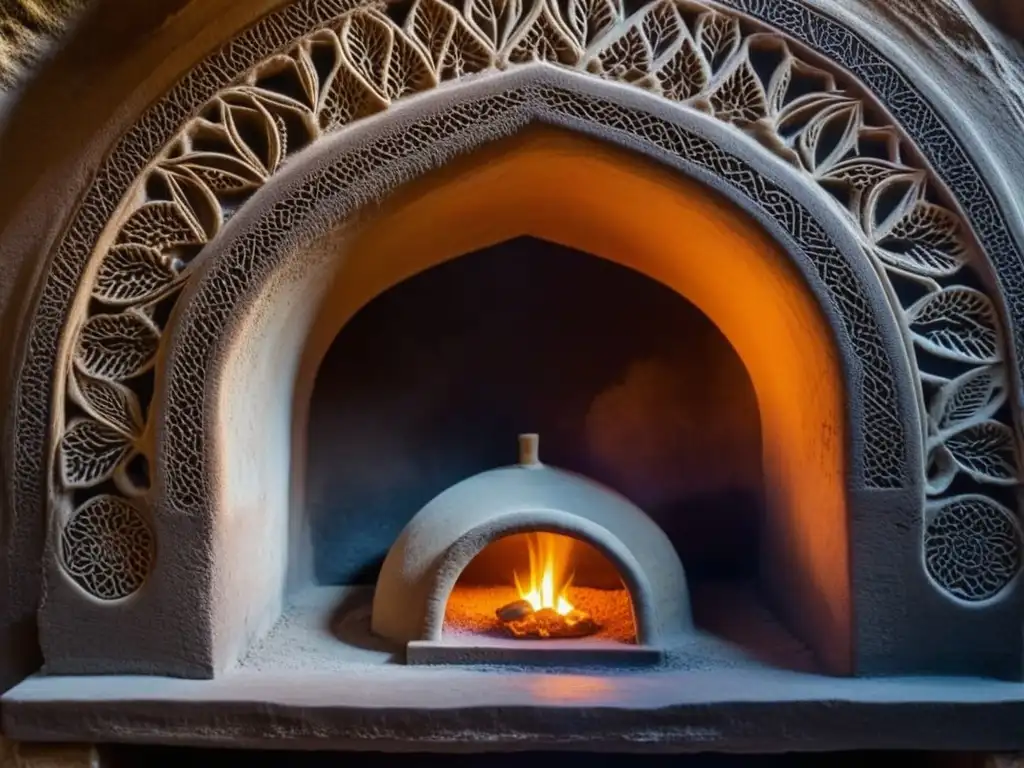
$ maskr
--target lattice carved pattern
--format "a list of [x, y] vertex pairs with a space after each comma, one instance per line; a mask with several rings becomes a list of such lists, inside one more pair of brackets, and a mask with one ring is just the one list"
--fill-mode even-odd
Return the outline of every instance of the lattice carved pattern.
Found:
[[[113, 246], [98, 254], [88, 314], [75, 332], [58, 460], [62, 491], [74, 501], [68, 531], [82, 514], [108, 514], [132, 530], [149, 483], [146, 441], [151, 375], [164, 324], [197, 255], [247, 199], [297, 151], [322, 135], [384, 110], [394, 101], [467, 75], [541, 61], [631, 85], [723, 121], [805, 174], [842, 208], [887, 284], [919, 371], [921, 411], [925, 418], [929, 505], [938, 511], [925, 533], [926, 566], [937, 585], [959, 600], [982, 601], [997, 595], [1014, 578], [1020, 563], [1016, 513], [1006, 507], [1007, 490], [1021, 480], [1017, 439], [1007, 393], [1006, 344], [993, 302], [972, 268], [975, 247], [959, 214], [943, 203], [948, 192], [931, 172], [906, 155], [900, 130], [876, 119], [848, 76], [806, 63], [785, 37], [739, 15], [690, 0], [658, 0], [628, 15], [616, 0], [465, 0], [457, 5], [437, 0], [416, 0], [410, 4], [360, 6], [286, 47], [219, 92], [148, 165], [118, 222]], [[63, 552], [69, 575], [97, 598], [119, 597], [140, 579], [121, 580], [112, 592], [81, 576], [82, 555], [66, 532]], [[963, 543], [969, 540], [1006, 555], [984, 575], [965, 575]], [[864, 481], [870, 487], [887, 487], [869, 468]], [[128, 559], [138, 568], [150, 562], [140, 555]]]

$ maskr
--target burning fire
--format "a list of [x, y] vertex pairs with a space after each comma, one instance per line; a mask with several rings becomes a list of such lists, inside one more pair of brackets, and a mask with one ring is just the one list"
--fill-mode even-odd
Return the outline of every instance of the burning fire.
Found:
[[530, 570], [528, 586], [524, 586], [517, 571], [513, 572], [516, 587], [521, 598], [530, 604], [535, 612], [545, 609], [551, 609], [561, 616], [568, 616], [575, 608], [564, 595], [572, 582], [572, 572], [567, 575], [573, 540], [568, 537], [550, 533], [529, 534], [528, 545]]

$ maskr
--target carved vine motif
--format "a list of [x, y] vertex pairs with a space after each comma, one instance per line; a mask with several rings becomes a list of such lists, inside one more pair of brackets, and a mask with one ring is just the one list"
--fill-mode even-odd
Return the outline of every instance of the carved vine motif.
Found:
[[[1020, 478], [1017, 444], [1008, 402], [1003, 336], [993, 304], [970, 266], [974, 246], [959, 214], [944, 205], [944, 188], [904, 153], [900, 132], [876, 118], [868, 105], [842, 77], [801, 61], [785, 38], [734, 15], [691, 0], [657, 0], [628, 15], [615, 0], [464, 0], [457, 5], [437, 0], [419, 0], [398, 6], [369, 5], [347, 13], [267, 59], [211, 99], [149, 165], [119, 223], [114, 245], [98, 257], [89, 313], [75, 336], [58, 475], [83, 511], [96, 498], [137, 498], [148, 490], [147, 415], [151, 373], [166, 318], [196, 256], [246, 200], [297, 151], [322, 135], [384, 110], [396, 100], [464, 76], [542, 61], [644, 89], [686, 108], [709, 114], [758, 142], [819, 185], [847, 215], [888, 286], [917, 363], [926, 428], [928, 492], [938, 502], [967, 492], [1000, 496], [999, 488], [1016, 485]], [[927, 557], [928, 570], [939, 585], [959, 599], [978, 600], [993, 594], [951, 588], [938, 559]], [[867, 471], [867, 485], [887, 488], [887, 478]], [[996, 593], [1012, 579], [1004, 573]]]

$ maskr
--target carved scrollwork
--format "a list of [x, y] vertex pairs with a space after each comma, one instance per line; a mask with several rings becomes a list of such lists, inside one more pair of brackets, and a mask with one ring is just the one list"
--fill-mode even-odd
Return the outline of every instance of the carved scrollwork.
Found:
[[947, 592], [963, 600], [974, 602], [984, 601], [998, 595], [1017, 575], [1021, 566], [1021, 530], [1013, 514], [1003, 506], [986, 497], [970, 495], [950, 498], [943, 504], [927, 527], [925, 538], [925, 560], [928, 573]]
[[149, 574], [154, 555], [154, 540], [151, 530], [136, 507], [129, 502], [115, 496], [100, 495], [90, 499], [75, 512], [64, 527], [61, 537], [61, 553], [63, 566], [71, 578], [91, 595], [103, 600], [118, 600], [130, 596], [140, 588]]
[[[88, 508], [111, 480], [126, 497], [144, 492], [148, 478], [125, 468], [145, 452], [147, 378], [161, 344], [162, 325], [196, 256], [230, 218], [297, 151], [322, 135], [389, 108], [394, 101], [462, 77], [541, 61], [646, 90], [679, 106], [713, 116], [784, 160], [822, 190], [847, 219], [887, 286], [920, 375], [920, 406], [926, 422], [927, 489], [936, 504], [954, 492], [984, 496], [989, 489], [1018, 483], [1021, 477], [1017, 432], [1007, 400], [1005, 338], [993, 301], [975, 277], [977, 247], [939, 178], [903, 151], [902, 132], [875, 111], [849, 76], [802, 59], [800, 50], [784, 36], [744, 16], [691, 0], [655, 0], [628, 14], [620, 0], [415, 0], [408, 4], [359, 6], [281, 49], [212, 97], [156, 156], [137, 183], [110, 249], [100, 254], [89, 290], [91, 311], [72, 337], [73, 366], [59, 454], [60, 480]], [[888, 487], [891, 477], [867, 463], [864, 480], [868, 487]], [[971, 598], [937, 577], [935, 581], [956, 598]], [[967, 517], [944, 516], [949, 531]]]

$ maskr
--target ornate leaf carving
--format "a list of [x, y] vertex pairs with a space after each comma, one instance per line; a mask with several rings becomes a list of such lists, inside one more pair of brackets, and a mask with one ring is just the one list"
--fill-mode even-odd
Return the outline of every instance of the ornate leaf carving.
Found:
[[76, 363], [83, 372], [92, 377], [102, 379], [123, 380], [142, 373], [150, 367], [156, 354], [160, 337], [159, 330], [148, 317], [133, 309], [116, 315], [105, 314], [95, 315], [88, 319], [81, 329], [76, 357]]
[[388, 68], [392, 53], [393, 41], [392, 26], [387, 19], [370, 12], [357, 12], [347, 16], [339, 32], [340, 40], [345, 62], [354, 74], [370, 89], [383, 100], [388, 101], [387, 88]]
[[947, 438], [945, 443], [946, 447], [961, 470], [977, 480], [988, 483], [1006, 485], [1016, 485], [1018, 476], [1018, 470], [1014, 438], [1012, 430], [1004, 424], [989, 420], [969, 426]]
[[593, 44], [622, 21], [624, 13], [620, 3], [615, 0], [569, 0], [567, 9], [563, 14], [563, 20], [580, 48], [586, 50]]
[[507, 46], [507, 58], [512, 63], [526, 63], [534, 61], [558, 63], [570, 66], [575, 65], [583, 55], [583, 50], [576, 42], [573, 36], [560, 19], [553, 14], [547, 2], [535, 2], [520, 26], [510, 39]]
[[206, 236], [200, 223], [176, 202], [164, 201], [157, 201], [144, 204], [131, 214], [118, 234], [117, 243], [122, 244], [132, 244], [144, 246], [160, 251], [167, 250], [180, 246], [202, 244], [206, 242]]
[[905, 172], [887, 176], [867, 191], [864, 199], [862, 223], [865, 232], [876, 241], [886, 236], [897, 223], [905, 218], [921, 200], [924, 192], [924, 178], [922, 173], [917, 171]]
[[393, 29], [393, 41], [384, 84], [387, 97], [393, 101], [408, 93], [418, 92], [435, 86], [438, 81], [431, 63], [418, 46], [411, 44], [399, 30]]
[[640, 81], [651, 72], [652, 56], [648, 42], [637, 26], [631, 25], [627, 31], [602, 50], [590, 66], [604, 76], [628, 82]]
[[684, 101], [700, 94], [707, 85], [710, 77], [710, 71], [690, 40], [686, 38], [675, 52], [662, 63], [655, 74], [656, 81], [663, 95], [667, 98], [677, 101]]
[[464, 16], [470, 25], [491, 47], [495, 53], [503, 49], [512, 36], [522, 16], [523, 11], [522, 0], [464, 0]]
[[251, 92], [239, 88], [223, 95], [224, 107], [223, 115], [224, 123], [236, 152], [247, 163], [257, 168], [263, 175], [268, 176], [276, 170], [284, 155], [281, 137], [275, 120], [265, 107], [253, 97]]
[[171, 171], [181, 168], [186, 169], [215, 193], [230, 193], [250, 191], [259, 188], [267, 179], [266, 173], [261, 168], [247, 162], [240, 157], [214, 152], [192, 152], [165, 163], [162, 167]]
[[920, 201], [902, 218], [895, 222], [888, 234], [880, 241], [876, 254], [886, 263], [918, 274], [936, 278], [949, 277], [957, 273], [967, 261], [967, 248], [960, 235], [960, 222], [954, 214], [946, 209], [924, 201]]
[[377, 93], [352, 71], [351, 67], [346, 64], [337, 71], [325, 93], [319, 117], [319, 123], [323, 130], [332, 130], [345, 125], [354, 120], [386, 108], [387, 102], [383, 96]]
[[727, 17], [711, 11], [702, 15], [696, 25], [696, 38], [706, 61], [712, 73], [717, 73], [739, 50], [742, 41], [742, 37], [738, 19], [734, 17]]
[[156, 249], [138, 245], [122, 245], [111, 248], [104, 257], [97, 274], [93, 289], [93, 296], [108, 304], [121, 305], [136, 304], [158, 296], [174, 284], [177, 274]]
[[934, 396], [929, 411], [929, 419], [935, 432], [939, 434], [957, 430], [973, 422], [991, 418], [1006, 401], [1007, 393], [1005, 367], [992, 365], [972, 369], [945, 384]]
[[214, 237], [222, 224], [222, 209], [216, 198], [205, 185], [186, 168], [182, 167], [165, 175], [174, 200], [184, 209], [188, 211], [194, 220], [200, 223], [207, 242]]
[[129, 454], [132, 448], [131, 443], [123, 434], [105, 425], [87, 418], [76, 418], [71, 423], [61, 439], [60, 448], [60, 463], [62, 483], [68, 488], [83, 488], [93, 486], [110, 478], [116, 468]]
[[94, 418], [133, 439], [138, 438], [142, 433], [145, 421], [139, 401], [134, 392], [120, 383], [93, 379], [75, 371], [70, 378], [71, 388], [70, 392], [74, 401]]
[[1000, 362], [1000, 341], [995, 310], [987, 296], [971, 288], [954, 286], [926, 295], [908, 309], [906, 315], [910, 330], [917, 344], [931, 353], [948, 359], [977, 364]]
[[716, 117], [724, 121], [742, 124], [755, 122], [767, 116], [768, 109], [767, 98], [761, 82], [748, 62], [743, 60], [711, 95], [710, 101]]
[[417, 41], [427, 53], [435, 72], [440, 79], [459, 15], [452, 6], [438, 0], [414, 0], [404, 24], [404, 31], [410, 38]]
[[849, 154], [856, 144], [862, 121], [861, 102], [844, 98], [830, 98], [820, 111], [812, 117], [798, 139], [798, 149], [806, 167], [813, 171], [825, 172]]
[[495, 56], [488, 44], [460, 17], [455, 24], [451, 42], [439, 74], [444, 79], [450, 79], [483, 71], [494, 65], [495, 61]]
[[674, 3], [669, 0], [662, 0], [644, 11], [640, 28], [648, 42], [649, 49], [654, 60], [659, 59], [674, 50], [683, 40], [689, 38], [685, 25]]
[[867, 194], [883, 181], [906, 172], [904, 167], [888, 161], [869, 158], [853, 158], [839, 163], [819, 176], [819, 181], [827, 190], [840, 192], [839, 197], [845, 199], [849, 211], [861, 220]]

